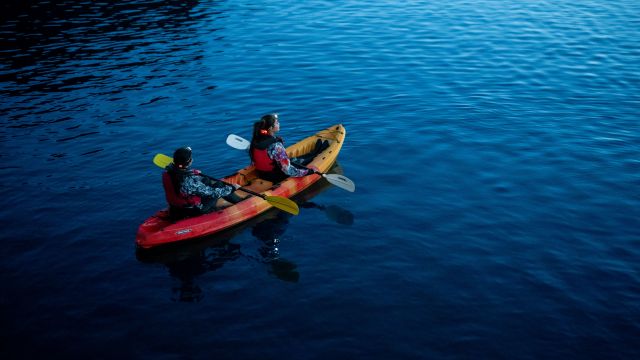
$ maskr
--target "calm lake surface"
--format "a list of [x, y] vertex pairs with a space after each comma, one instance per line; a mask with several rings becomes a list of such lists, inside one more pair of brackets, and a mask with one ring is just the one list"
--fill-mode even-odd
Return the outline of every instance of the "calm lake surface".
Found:
[[[2, 240], [0, 270], [1, 358], [6, 359], [52, 356], [67, 358], [231, 359], [565, 359], [572, 358], [639, 359], [640, 350], [640, 2], [633, 0], [535, 1], [498, 0], [407, 1], [32, 1], [7, 1], [0, 5], [0, 152]], [[322, 183], [298, 199], [302, 212], [294, 218], [276, 210], [222, 235], [153, 253], [137, 252], [133, 241], [140, 222], [165, 206], [159, 170], [152, 162], [153, 156], [188, 144], [194, 149], [195, 167], [212, 175], [225, 176], [248, 164], [247, 153], [227, 147], [225, 137], [232, 132], [249, 139], [252, 122], [267, 112], [279, 112], [283, 137], [290, 144], [332, 124], [343, 123], [348, 133], [336, 168], [357, 183], [355, 194]]]

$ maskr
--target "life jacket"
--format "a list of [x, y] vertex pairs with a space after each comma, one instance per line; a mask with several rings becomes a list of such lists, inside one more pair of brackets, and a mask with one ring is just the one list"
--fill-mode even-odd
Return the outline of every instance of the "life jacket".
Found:
[[184, 177], [193, 174], [197, 175], [200, 172], [196, 170], [183, 170], [174, 168], [172, 164], [167, 167], [166, 171], [162, 175], [163, 187], [164, 187], [166, 199], [170, 207], [183, 208], [191, 208], [196, 207], [201, 204], [201, 198], [198, 196], [186, 194], [180, 191], [179, 185], [180, 186]]
[[253, 146], [252, 150], [252, 158], [255, 168], [260, 172], [272, 172], [279, 169], [277, 166], [275, 161], [269, 157], [267, 150], [269, 146], [278, 141], [275, 137], [270, 136], [259, 141]]

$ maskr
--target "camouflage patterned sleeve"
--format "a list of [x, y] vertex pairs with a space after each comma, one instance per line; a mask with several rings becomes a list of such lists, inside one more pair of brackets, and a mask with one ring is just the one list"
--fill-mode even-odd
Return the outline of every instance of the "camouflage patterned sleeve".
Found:
[[185, 193], [192, 195], [196, 195], [202, 197], [211, 197], [220, 198], [226, 196], [230, 194], [235, 190], [233, 187], [225, 185], [221, 186], [210, 186], [202, 182], [201, 177], [199, 176], [188, 176], [183, 182], [181, 190]]
[[296, 168], [292, 165], [284, 147], [281, 142], [277, 142], [269, 146], [268, 152], [270, 157], [277, 162], [283, 172], [288, 175], [294, 177], [301, 177], [307, 175], [308, 170]]

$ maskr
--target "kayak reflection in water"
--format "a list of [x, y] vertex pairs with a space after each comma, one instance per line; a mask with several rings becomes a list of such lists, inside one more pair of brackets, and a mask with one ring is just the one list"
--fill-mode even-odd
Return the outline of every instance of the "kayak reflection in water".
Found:
[[165, 263], [170, 275], [179, 280], [180, 284], [172, 287], [173, 300], [183, 302], [198, 302], [203, 299], [204, 295], [202, 289], [194, 282], [195, 278], [210, 271], [214, 271], [222, 267], [227, 262], [241, 258], [240, 245], [228, 242], [216, 247], [211, 247], [188, 254], [185, 258], [180, 257], [176, 260]]
[[[243, 258], [255, 261], [265, 265], [269, 273], [280, 280], [290, 282], [298, 282], [300, 277], [295, 263], [281, 257], [280, 246], [289, 224], [290, 214], [274, 210], [263, 214], [258, 221], [251, 224], [251, 234], [260, 242], [258, 250], [250, 251], [254, 254], [246, 254], [241, 251], [241, 245], [229, 242], [239, 234], [245, 231], [248, 227], [239, 227], [223, 235], [211, 237], [209, 241], [196, 242], [189, 246], [183, 246], [166, 252], [158, 249], [158, 252], [142, 252], [138, 254], [139, 260], [149, 263], [163, 263], [167, 268], [171, 277], [178, 280], [179, 284], [172, 286], [172, 300], [183, 302], [199, 302], [205, 297], [202, 289], [197, 283], [196, 278], [210, 271], [215, 271], [228, 262]], [[306, 200], [300, 207], [320, 210], [330, 219], [340, 225], [349, 226], [354, 223], [354, 216], [351, 212], [336, 205], [324, 205]], [[312, 198], [329, 185], [325, 185], [316, 188], [303, 196], [300, 200]]]
[[297, 282], [300, 274], [296, 271], [297, 265], [290, 261], [280, 258], [278, 248], [279, 240], [286, 230], [290, 216], [282, 212], [275, 211], [265, 214], [269, 217], [252, 226], [251, 234], [261, 241], [261, 247], [257, 251], [258, 255], [249, 255], [241, 252], [241, 245], [229, 242], [247, 227], [239, 228], [220, 236], [214, 236], [207, 240], [171, 249], [160, 249], [136, 253], [139, 260], [148, 263], [164, 263], [171, 277], [177, 280], [176, 284], [171, 287], [173, 301], [186, 302], [199, 302], [205, 297], [204, 292], [197, 282], [197, 278], [206, 273], [220, 269], [228, 262], [237, 260], [242, 258], [268, 265], [268, 271], [279, 279], [290, 282]]

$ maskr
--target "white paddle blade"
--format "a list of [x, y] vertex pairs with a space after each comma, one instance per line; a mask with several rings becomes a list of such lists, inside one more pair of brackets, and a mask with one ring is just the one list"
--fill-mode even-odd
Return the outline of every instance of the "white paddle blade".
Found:
[[342, 175], [336, 174], [322, 174], [323, 177], [330, 183], [345, 190], [350, 192], [354, 192], [355, 190], [355, 184], [353, 181], [346, 177]]
[[226, 140], [226, 143], [230, 146], [236, 149], [241, 150], [245, 150], [249, 149], [251, 143], [247, 140], [234, 134], [229, 134]]

